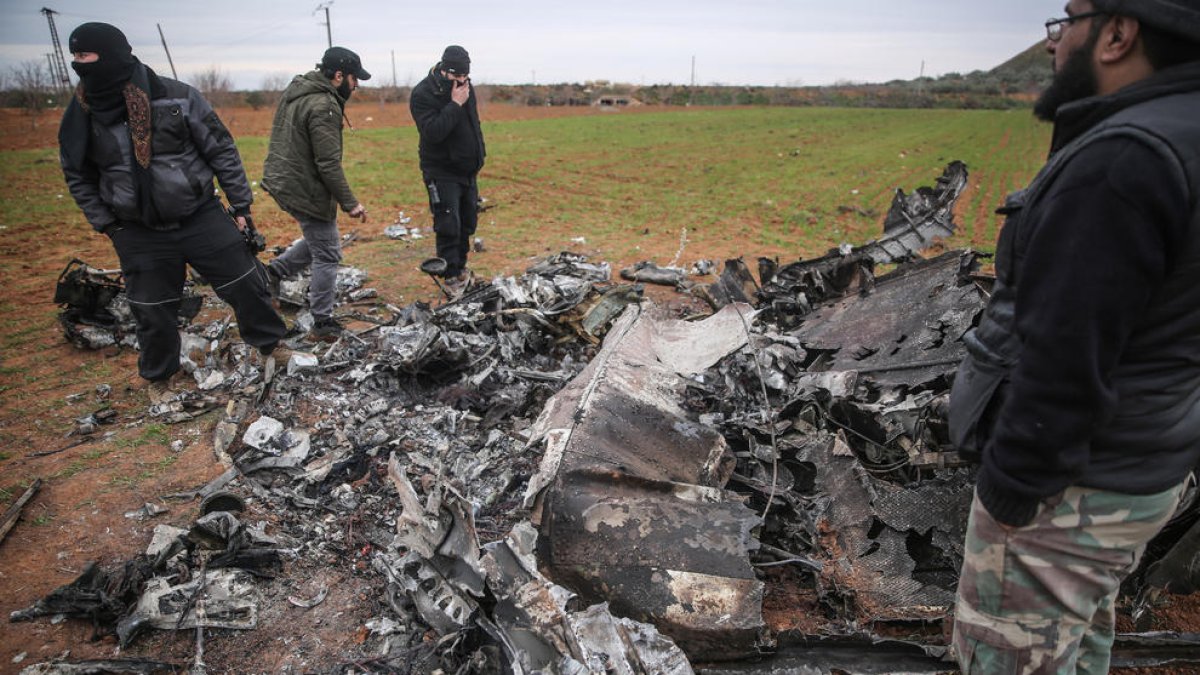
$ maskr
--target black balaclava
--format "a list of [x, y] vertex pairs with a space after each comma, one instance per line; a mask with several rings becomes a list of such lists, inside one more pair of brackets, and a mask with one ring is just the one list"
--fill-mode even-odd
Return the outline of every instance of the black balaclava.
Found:
[[130, 79], [138, 62], [124, 34], [116, 27], [106, 23], [92, 22], [80, 25], [70, 35], [69, 48], [72, 53], [83, 52], [93, 52], [99, 54], [99, 60], [91, 63], [72, 62], [72, 67], [79, 76], [88, 106], [94, 114], [104, 117], [123, 117], [125, 104], [122, 89]]

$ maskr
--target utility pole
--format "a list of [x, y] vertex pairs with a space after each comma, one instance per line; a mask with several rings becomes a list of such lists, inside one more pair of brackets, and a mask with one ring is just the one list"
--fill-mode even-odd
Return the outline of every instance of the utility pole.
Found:
[[173, 79], [178, 79], [178, 77], [166, 40], [160, 24], [156, 24], [164, 50], [166, 53], [171, 70]]
[[690, 86], [695, 88], [695, 56], [693, 55], [691, 59], [691, 75]]
[[395, 59], [395, 55], [394, 50], [391, 50], [392, 79], [392, 87], [395, 88], [397, 87], [397, 80]]
[[44, 7], [40, 10], [47, 18], [52, 39], [53, 53], [50, 63], [50, 72], [52, 79], [56, 80], [59, 87], [69, 91], [71, 88], [71, 84], [66, 63], [54, 21], [53, 16], [59, 12]]
[[328, 47], [332, 47], [331, 25], [329, 7], [333, 4], [333, 0], [328, 0], [320, 4], [317, 7], [314, 11], [314, 13], [324, 10], [325, 18], [324, 24], [327, 30], [327, 39]]

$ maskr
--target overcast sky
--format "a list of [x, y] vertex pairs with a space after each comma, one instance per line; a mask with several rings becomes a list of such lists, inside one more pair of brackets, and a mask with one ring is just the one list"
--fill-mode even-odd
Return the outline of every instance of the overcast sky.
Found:
[[[1062, 14], [1063, 1], [1054, 0], [456, 0], [451, 2], [391, 0], [333, 0], [329, 5], [333, 43], [356, 50], [373, 77], [369, 84], [391, 84], [394, 75], [400, 85], [418, 82], [448, 44], [461, 44], [472, 54], [472, 78], [478, 83], [561, 83], [601, 79], [637, 84], [690, 83], [694, 58], [696, 84], [759, 85], [819, 85], [840, 82], [879, 82], [930, 75], [990, 69], [1043, 38], [1045, 18]], [[0, 74], [27, 60], [45, 64], [51, 48], [50, 29], [41, 7], [57, 11], [55, 22], [65, 52], [70, 31], [88, 20], [109, 22], [124, 30], [137, 56], [163, 76], [172, 74], [156, 26], [161, 25], [180, 80], [216, 66], [240, 89], [259, 88], [268, 77], [284, 78], [311, 69], [328, 44], [323, 12], [315, 0], [0, 0]]]

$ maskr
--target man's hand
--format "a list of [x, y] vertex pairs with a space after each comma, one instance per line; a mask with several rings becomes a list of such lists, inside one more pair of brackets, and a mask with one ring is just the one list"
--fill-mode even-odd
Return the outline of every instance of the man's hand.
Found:
[[245, 216], [235, 216], [235, 222], [239, 230], [240, 231], [244, 232], [247, 226], [247, 220]]
[[349, 217], [361, 219], [363, 223], [367, 223], [367, 212], [364, 206], [360, 203], [348, 212]]
[[451, 95], [452, 101], [461, 107], [465, 105], [470, 95], [470, 90], [469, 81], [465, 80], [455, 80]]

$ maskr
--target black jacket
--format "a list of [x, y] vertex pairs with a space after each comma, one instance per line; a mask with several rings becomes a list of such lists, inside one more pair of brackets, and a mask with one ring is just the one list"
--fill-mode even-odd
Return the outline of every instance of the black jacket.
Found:
[[[153, 188], [152, 200], [160, 222], [143, 224], [137, 201], [137, 182], [132, 169], [132, 143], [125, 124], [103, 125], [93, 118], [89, 120], [87, 153], [77, 169], [64, 159], [63, 172], [70, 192], [92, 227], [99, 232], [117, 222], [137, 224], [156, 229], [173, 227], [212, 198], [214, 173], [231, 206], [239, 212], [248, 213], [253, 197], [234, 140], [208, 103], [194, 87], [168, 78], [158, 78], [165, 90], [151, 99], [152, 156], [148, 170]], [[69, 114], [79, 114], [79, 103], [73, 99], [69, 105]]]
[[427, 179], [468, 179], [474, 177], [484, 165], [486, 151], [477, 111], [475, 90], [471, 84], [471, 93], [465, 105], [460, 106], [452, 101], [450, 95], [452, 82], [432, 68], [429, 75], [413, 88], [410, 98], [410, 112], [420, 134], [419, 148], [420, 168]]
[[[955, 383], [955, 394], [997, 372], [1001, 381], [982, 429], [983, 458], [977, 493], [994, 518], [1011, 525], [1023, 525], [1035, 516], [1040, 500], [1073, 485], [1133, 494], [1154, 494], [1179, 484], [1200, 458], [1200, 114], [1200, 63], [1169, 69], [1111, 95], [1075, 102], [1058, 111], [1051, 158], [1033, 183], [1007, 206], [1009, 213], [997, 250], [997, 287], [979, 327], [965, 337], [969, 355]], [[952, 401], [952, 412], [969, 408], [978, 401]]]

